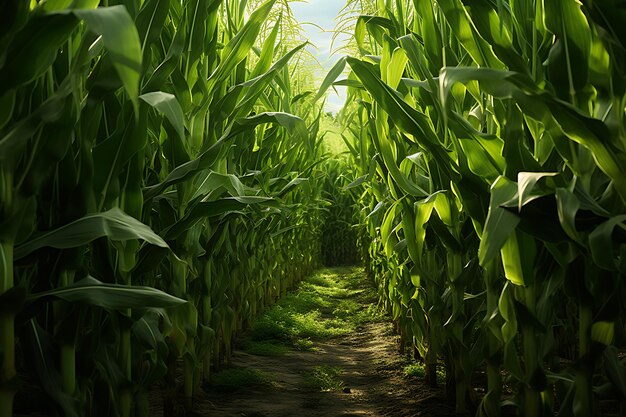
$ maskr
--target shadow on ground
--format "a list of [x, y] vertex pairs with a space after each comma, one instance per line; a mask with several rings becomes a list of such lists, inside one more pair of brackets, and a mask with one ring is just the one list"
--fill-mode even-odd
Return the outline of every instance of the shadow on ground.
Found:
[[232, 367], [213, 376], [213, 383], [206, 385], [203, 393], [194, 402], [194, 412], [201, 416], [270, 417], [295, 416], [454, 416], [454, 409], [447, 405], [442, 390], [433, 390], [416, 378], [406, 378], [404, 371], [407, 359], [398, 354], [398, 339], [393, 334], [390, 320], [375, 308], [376, 296], [361, 270], [356, 268], [336, 268], [321, 271], [303, 282], [296, 291], [289, 295], [261, 317], [238, 343], [247, 349], [235, 351], [232, 357]]

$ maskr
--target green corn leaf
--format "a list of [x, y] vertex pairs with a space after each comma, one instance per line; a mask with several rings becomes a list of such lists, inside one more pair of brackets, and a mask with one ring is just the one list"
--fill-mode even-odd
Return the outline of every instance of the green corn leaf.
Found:
[[504, 177], [500, 177], [491, 187], [491, 199], [487, 218], [481, 239], [478, 254], [481, 267], [487, 264], [494, 259], [508, 240], [520, 221], [520, 217], [501, 206], [514, 199], [517, 199], [517, 185]]
[[414, 234], [417, 244], [417, 253], [420, 259], [424, 248], [426, 232], [426, 226], [432, 214], [436, 200], [443, 196], [439, 192], [429, 196], [426, 198], [415, 203], [414, 208], [415, 215]]
[[544, 19], [547, 28], [558, 37], [552, 48], [548, 62], [551, 82], [562, 92], [562, 96], [566, 98], [572, 97], [576, 103], [576, 92], [587, 85], [591, 48], [591, 30], [585, 16], [582, 11], [580, 2], [573, 0], [563, 0], [556, 2], [546, 2]]
[[445, 104], [453, 84], [457, 82], [467, 83], [475, 79], [487, 93], [499, 98], [514, 98], [527, 117], [541, 122], [550, 129], [554, 129], [560, 133], [566, 135], [570, 140], [580, 144], [590, 150], [597, 166], [612, 179], [622, 200], [626, 202], [626, 154], [615, 144], [611, 142], [611, 133], [605, 124], [600, 120], [586, 116], [574, 107], [556, 98], [548, 92], [539, 90], [536, 85], [525, 76], [517, 73], [486, 68], [443, 68], [440, 74], [440, 86], [441, 101]]
[[405, 132], [412, 135], [419, 144], [427, 150], [435, 158], [442, 168], [449, 171], [451, 175], [457, 170], [456, 165], [441, 146], [438, 139], [425, 115], [419, 112], [403, 100], [396, 91], [386, 84], [382, 80], [376, 73], [374, 66], [353, 58], [346, 58], [349, 64], [366, 89], [392, 119], [397, 126]]
[[306, 183], [310, 180], [307, 178], [294, 178], [287, 184], [277, 193], [277, 197], [280, 198], [284, 197], [287, 193], [297, 188], [300, 184]]
[[67, 83], [62, 86], [36, 109], [31, 114], [19, 121], [13, 124], [7, 129], [8, 131], [4, 136], [0, 137], [0, 161], [7, 166], [17, 163], [22, 151], [28, 144], [31, 137], [46, 123], [56, 122], [62, 118], [65, 102], [71, 93], [70, 83]]
[[557, 176], [559, 173], [548, 173], [544, 172], [540, 173], [528, 172], [520, 172], [518, 175], [518, 211], [521, 211], [523, 206], [537, 198], [548, 194], [544, 191], [537, 189], [536, 185], [541, 179], [551, 177]]
[[31, 294], [28, 298], [32, 301], [50, 298], [59, 299], [69, 302], [86, 304], [100, 307], [108, 310], [121, 311], [128, 309], [141, 309], [158, 307], [159, 308], [170, 307], [186, 303], [186, 301], [151, 287], [132, 286], [103, 283], [92, 277], [88, 277], [71, 286], [38, 293]]
[[[288, 64], [292, 57], [306, 46], [309, 42], [306, 42], [299, 45], [291, 50], [273, 64], [267, 72], [249, 80], [240, 85], [246, 90], [244, 97], [237, 104], [237, 112], [236, 114], [241, 116], [246, 115], [250, 112], [265, 89], [283, 68]], [[293, 102], [296, 98], [294, 96]]]
[[626, 215], [618, 215], [612, 217], [608, 220], [597, 227], [589, 234], [589, 246], [594, 262], [601, 268], [609, 270], [617, 270], [616, 255], [619, 243], [612, 237], [616, 228], [626, 231]]
[[235, 121], [230, 133], [232, 135], [237, 134], [255, 127], [260, 124], [271, 123], [277, 123], [286, 129], [292, 135], [304, 141], [306, 141], [308, 137], [308, 130], [304, 121], [300, 117], [284, 112], [265, 112], [257, 115], [241, 119]]
[[202, 219], [219, 217], [229, 213], [241, 210], [251, 205], [266, 205], [271, 204], [274, 200], [268, 197], [250, 196], [243, 196], [241, 197], [229, 197], [207, 202], [200, 202], [193, 204], [183, 218], [170, 227], [166, 229], [163, 233], [166, 239], [174, 239], [190, 229], [194, 225]]
[[[128, 125], [121, 126], [108, 137], [93, 148], [92, 152], [94, 160], [94, 172], [93, 187], [99, 200], [98, 210], [102, 210], [105, 206], [112, 205], [112, 201], [119, 197], [119, 191], [118, 183], [120, 176], [142, 149], [146, 146], [147, 138], [145, 131], [148, 121], [148, 112], [143, 109], [136, 115], [135, 124], [129, 121]], [[137, 185], [141, 182], [136, 177]], [[137, 215], [136, 211], [130, 213]]]
[[343, 80], [338, 80], [333, 83], [333, 86], [340, 86], [356, 88], [360, 89], [364, 89], [362, 83], [356, 80], [348, 79], [341, 79]]
[[416, 12], [422, 17], [421, 34], [427, 55], [433, 69], [438, 69], [443, 66], [442, 47], [442, 41], [441, 34], [438, 27], [439, 22], [436, 21], [432, 0], [414, 0]]
[[268, 71], [271, 65], [274, 55], [276, 41], [279, 29], [281, 28], [281, 22], [282, 20], [280, 16], [279, 19], [275, 22], [271, 32], [264, 42], [263, 47], [260, 53], [258, 61], [254, 69], [250, 75], [250, 78], [253, 79], [262, 74]]
[[8, 123], [11, 118], [13, 111], [15, 107], [15, 103], [16, 95], [14, 91], [6, 93], [2, 97], [0, 94], [0, 130]]
[[184, 32], [180, 29], [174, 35], [167, 53], [163, 61], [157, 66], [149, 77], [144, 78], [145, 82], [143, 89], [143, 91], [154, 91], [162, 89], [168, 77], [176, 70], [180, 56], [181, 56], [184, 46]]
[[146, 50], [154, 43], [158, 40], [166, 20], [170, 11], [170, 0], [146, 0], [143, 4], [139, 13], [136, 19], [136, 27], [141, 40], [141, 49], [144, 57], [146, 57]]
[[254, 43], [276, 0], [268, 0], [260, 6], [252, 13], [244, 26], [231, 40], [225, 47], [222, 52], [223, 60], [211, 75], [209, 79], [209, 85], [208, 89], [211, 90], [213, 85], [218, 82], [231, 75], [237, 65], [244, 59], [245, 59]]
[[167, 244], [146, 225], [128, 215], [118, 208], [114, 208], [106, 212], [87, 215], [73, 222], [54, 230], [32, 238], [16, 247], [14, 255], [16, 259], [20, 259], [37, 250], [44, 247], [51, 247], [59, 249], [66, 249], [79, 247], [102, 237], [107, 237], [112, 240], [121, 241], [139, 239], [160, 247], [167, 248]]
[[576, 215], [581, 205], [577, 197], [569, 189], [563, 188], [556, 188], [556, 194], [557, 206], [559, 219], [561, 226], [570, 238], [582, 244], [582, 239], [576, 227]]
[[443, 222], [446, 226], [453, 227], [455, 222], [454, 215], [457, 210], [455, 201], [451, 198], [449, 194], [441, 191], [435, 201], [435, 209], [439, 217]]
[[[189, 64], [196, 63], [205, 50], [207, 23], [208, 9], [207, 2], [200, 0], [192, 0], [185, 2], [186, 22], [186, 26], [183, 30], [186, 32], [187, 40], [187, 46], [186, 50], [189, 55]], [[219, 3], [219, 1], [212, 0], [211, 3]]]
[[515, 305], [515, 301], [513, 293], [513, 288], [510, 283], [506, 283], [500, 295], [498, 302], [498, 309], [505, 322], [502, 326], [502, 334], [505, 343], [512, 341], [517, 335], [517, 321]]
[[166, 322], [170, 319], [164, 314], [163, 310], [157, 309], [153, 309], [147, 313], [133, 324], [132, 329], [133, 335], [147, 345], [156, 350], [159, 349], [166, 351], [167, 347], [163, 334], [159, 329], [167, 326], [161, 326], [159, 322], [162, 321]]
[[500, 138], [490, 135], [482, 134], [471, 127], [468, 122], [462, 119], [459, 115], [452, 113], [448, 119], [450, 127], [460, 139], [459, 142], [461, 149], [459, 153], [461, 158], [465, 158], [471, 172], [491, 183], [504, 173], [506, 162], [502, 154], [504, 143]]
[[490, 45], [498, 59], [508, 66], [511, 69], [523, 73], [531, 73], [529, 66], [515, 48], [513, 42], [510, 26], [506, 23], [508, 11], [506, 6], [500, 7], [495, 4], [486, 2], [473, 3], [468, 10], [471, 16], [472, 23], [475, 27], [477, 32]]
[[393, 251], [393, 246], [395, 243], [392, 238], [392, 232], [394, 227], [394, 223], [396, 215], [396, 212], [399, 201], [397, 201], [390, 206], [384, 214], [384, 218], [380, 227], [380, 233], [383, 244], [384, 243], [385, 252], [389, 257]]
[[403, 49], [397, 48], [393, 51], [390, 61], [387, 65], [386, 74], [386, 82], [391, 88], [397, 89], [400, 82], [404, 73], [406, 66], [408, 62], [408, 58], [406, 54]]
[[346, 58], [342, 57], [335, 63], [331, 69], [327, 74], [325, 78], [321, 84], [319, 89], [314, 99], [316, 101], [323, 97], [326, 92], [333, 84], [336, 80], [344, 71], [346, 62]]
[[158, 184], [144, 188], [144, 198], [149, 199], [153, 198], [164, 191], [168, 187], [182, 182], [201, 171], [211, 168], [215, 164], [224, 148], [226, 143], [235, 136], [244, 132], [253, 130], [257, 125], [268, 123], [277, 123], [288, 129], [288, 131], [304, 140], [308, 137], [308, 133], [306, 125], [302, 119], [296, 116], [290, 114], [279, 112], [267, 112], [246, 118], [235, 120], [226, 130], [220, 139], [208, 149], [200, 154], [197, 158], [183, 164], [177, 167], [171, 171], [164, 181]]
[[79, 400], [62, 391], [62, 385], [61, 376], [56, 364], [57, 358], [53, 357], [54, 346], [52, 336], [48, 333], [32, 318], [27, 325], [26, 336], [23, 342], [25, 351], [34, 363], [34, 366], [40, 381], [47, 395], [62, 409], [64, 414], [69, 417], [76, 417], [81, 416]]
[[361, 176], [353, 181], [351, 183], [344, 187], [347, 190], [353, 188], [359, 187], [360, 186], [368, 180], [369, 176], [368, 174]]
[[213, 171], [209, 171], [202, 181], [198, 181], [199, 184], [192, 198], [193, 199], [197, 198], [197, 197], [206, 195], [220, 188], [224, 189], [232, 196], [244, 196], [246, 192], [246, 187], [237, 176], [230, 174], [223, 174]]
[[368, 29], [370, 34], [379, 45], [382, 45], [382, 41], [385, 31], [389, 31], [391, 36], [395, 38], [397, 35], [395, 32], [395, 27], [393, 23], [390, 19], [384, 17], [368, 15], [363, 15], [358, 18], [355, 30], [355, 38], [361, 51], [367, 53], [364, 42], [365, 30]]
[[167, 119], [172, 125], [179, 136], [181, 140], [185, 141], [185, 134], [184, 117], [182, 109], [175, 96], [171, 94], [158, 91], [144, 94], [138, 97], [165, 115]]
[[533, 268], [535, 264], [536, 250], [535, 242], [533, 237], [521, 231], [514, 230], [503, 245], [501, 251], [501, 257], [506, 279], [516, 285], [521, 285], [530, 286], [534, 284], [535, 278]]
[[6, 51], [2, 52], [3, 58], [0, 67], [0, 98], [7, 92], [31, 81], [43, 74], [52, 64], [56, 58], [60, 48], [67, 40], [72, 32], [77, 26], [78, 22], [74, 16], [67, 14], [44, 14], [34, 16], [15, 36]]
[[[415, 216], [413, 212], [413, 208], [406, 200], [402, 200], [402, 227], [406, 240], [408, 253], [412, 261], [419, 266], [421, 263], [421, 253], [422, 245], [418, 242], [418, 238], [416, 235], [416, 223]], [[413, 274], [411, 279], [415, 286], [419, 286], [420, 274]], [[419, 237], [423, 239], [423, 236]]]
[[626, 396], [626, 365], [623, 360], [620, 360], [616, 346], [609, 346], [603, 351], [604, 366], [609, 380], [622, 396]]
[[397, 185], [406, 193], [418, 197], [423, 197], [427, 196], [427, 192], [409, 179], [407, 175], [399, 169], [394, 158], [394, 151], [395, 145], [393, 141], [386, 137], [386, 133], [382, 135], [376, 135], [375, 137], [384, 165]]
[[124, 6], [119, 5], [88, 10], [74, 10], [74, 14], [86, 23], [89, 30], [102, 37], [103, 43], [128, 95], [133, 103], [137, 113], [139, 104], [138, 105], [139, 84], [142, 71], [142, 48], [138, 33], [134, 23]]
[[165, 180], [160, 183], [144, 188], [144, 198], [147, 200], [155, 197], [164, 191], [168, 187], [183, 182], [199, 172], [210, 168], [215, 164], [224, 148], [226, 139], [217, 140], [217, 142], [208, 149], [200, 154], [197, 158], [180, 165], [169, 172]]
[[591, 340], [602, 344], [606, 346], [610, 346], [613, 342], [614, 335], [615, 331], [615, 322], [600, 321], [592, 324], [591, 331]]
[[477, 31], [463, 3], [459, 0], [436, 0], [441, 8], [445, 17], [450, 25], [455, 35], [473, 59], [479, 66], [500, 69], [504, 67], [501, 61], [495, 55], [490, 45], [480, 35]]

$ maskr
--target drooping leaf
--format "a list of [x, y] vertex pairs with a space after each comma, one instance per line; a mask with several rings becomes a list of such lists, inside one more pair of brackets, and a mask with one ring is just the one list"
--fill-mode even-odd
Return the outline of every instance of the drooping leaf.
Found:
[[487, 219], [481, 240], [478, 253], [480, 264], [484, 266], [490, 262], [499, 252], [511, 235], [520, 221], [518, 216], [506, 209], [502, 207], [503, 204], [517, 197], [517, 186], [509, 180], [504, 177], [500, 177], [493, 185], [491, 189], [491, 199]]
[[159, 111], [164, 114], [164, 115], [172, 125], [182, 141], [185, 139], [184, 117], [182, 109], [175, 96], [171, 94], [158, 91], [144, 94], [138, 97]]
[[104, 7], [91, 10], [75, 10], [74, 14], [86, 23], [89, 30], [102, 37], [103, 44], [108, 53], [129, 97], [132, 101], [137, 112], [138, 106], [139, 85], [142, 69], [142, 49], [138, 33], [134, 23], [123, 5]]
[[59, 249], [66, 249], [79, 247], [103, 236], [115, 241], [122, 241], [134, 239], [144, 240], [148, 243], [164, 248], [168, 247], [167, 243], [146, 225], [128, 215], [118, 208], [114, 208], [105, 212], [87, 215], [73, 222], [59, 228], [34, 237], [16, 247], [14, 255], [16, 260], [24, 257], [38, 249], [45, 247], [51, 247]]
[[325, 78], [321, 84], [319, 89], [313, 101], [316, 101], [320, 99], [333, 84], [338, 77], [344, 72], [346, 62], [346, 58], [342, 57], [335, 63], [331, 69], [327, 74]]
[[143, 309], [151, 307], [161, 308], [174, 306], [186, 303], [186, 301], [151, 287], [110, 284], [103, 283], [92, 277], [88, 277], [70, 286], [30, 295], [29, 300], [34, 301], [50, 298], [60, 299], [72, 303], [77, 302], [100, 307], [109, 310], [121, 311], [129, 309]]

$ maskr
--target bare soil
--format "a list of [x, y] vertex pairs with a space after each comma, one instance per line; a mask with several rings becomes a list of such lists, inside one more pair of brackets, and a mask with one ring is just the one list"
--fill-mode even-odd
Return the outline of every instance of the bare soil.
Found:
[[[271, 386], [264, 386], [252, 389], [242, 389], [232, 393], [206, 392], [197, 398], [194, 408], [198, 415], [205, 416], [267, 417], [310, 416], [454, 416], [454, 409], [446, 404], [443, 390], [433, 390], [415, 378], [407, 379], [403, 374], [403, 360], [397, 351], [397, 337], [393, 335], [391, 323], [368, 323], [346, 337], [315, 343], [317, 350], [313, 352], [290, 352], [279, 357], [268, 357], [252, 355], [239, 351], [234, 352], [232, 366], [255, 369], [273, 376], [274, 382]], [[342, 369], [343, 389], [324, 392], [306, 387], [305, 375], [321, 364]]]
[[[237, 417], [257, 417], [318, 416], [331, 417], [335, 416], [446, 417], [455, 415], [453, 405], [448, 403], [442, 386], [438, 389], [429, 388], [421, 378], [405, 376], [404, 369], [409, 359], [399, 352], [399, 337], [394, 334], [391, 319], [379, 318], [358, 322], [354, 331], [338, 337], [313, 339], [313, 350], [290, 350], [279, 356], [260, 356], [235, 349], [229, 366], [236, 370], [253, 370], [269, 377], [270, 383], [243, 385], [227, 392], [215, 385], [205, 384], [194, 400], [191, 414], [187, 411], [186, 416]], [[331, 295], [325, 298], [333, 306], [321, 310], [321, 321], [337, 319], [334, 310], [342, 298], [360, 306], [352, 314], [367, 310], [377, 298], [370, 284], [356, 268], [329, 269], [330, 281], [356, 273], [356, 280], [340, 281], [350, 290], [341, 297], [337, 298]], [[338, 385], [323, 390], [311, 383], [311, 375], [320, 369], [331, 369], [337, 372]], [[151, 392], [151, 416], [162, 417], [162, 389]], [[299, 290], [295, 290], [295, 297], [306, 297]], [[249, 332], [243, 334], [241, 340], [246, 340]]]

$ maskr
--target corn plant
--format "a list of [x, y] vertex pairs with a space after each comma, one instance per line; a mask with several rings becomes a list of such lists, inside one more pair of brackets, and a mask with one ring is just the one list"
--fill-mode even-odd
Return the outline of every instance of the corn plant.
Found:
[[334, 157], [327, 160], [323, 166], [326, 176], [323, 189], [323, 195], [328, 202], [327, 210], [321, 232], [322, 262], [328, 266], [356, 264], [359, 260], [356, 243], [356, 231], [354, 227], [356, 220], [354, 210], [356, 195], [352, 190], [355, 185], [347, 178], [350, 168], [345, 158]]
[[[624, 367], [616, 355], [623, 341], [621, 269], [623, 197], [624, 137], [623, 44], [619, 35], [624, 18], [616, 3], [508, 1], [465, 3], [454, 0], [375, 3], [355, 22], [355, 39], [362, 58], [347, 58], [353, 73], [338, 83], [352, 87], [352, 101], [360, 100], [361, 106], [346, 107], [343, 115], [355, 141], [352, 150], [364, 182], [362, 226], [368, 232], [361, 245], [368, 247], [368, 264], [380, 283], [381, 293], [406, 340], [411, 340], [429, 364], [434, 364], [438, 355], [446, 361], [449, 391], [460, 414], [475, 410], [478, 415], [499, 416], [502, 402], [502, 370], [515, 392], [515, 404], [521, 415], [593, 415], [603, 399], [624, 400]], [[487, 394], [476, 399], [471, 378], [478, 367], [487, 369]]]
[[176, 368], [183, 368], [182, 405], [188, 408], [203, 379], [230, 357], [233, 337], [245, 323], [318, 264], [320, 224], [318, 162], [322, 155], [315, 127], [317, 110], [302, 86], [292, 87], [294, 68], [289, 64], [305, 47], [288, 41], [291, 31], [271, 0], [247, 7], [247, 2], [157, 0], [108, 2], [62, 1], [30, 2], [10, 1], [2, 6], [0, 119], [0, 299], [0, 416], [11, 416], [15, 393], [20, 400], [19, 381], [25, 379], [52, 404], [58, 415], [121, 416], [148, 415], [148, 392], [156, 381], [170, 386], [164, 396], [166, 415], [173, 415], [178, 408]]

